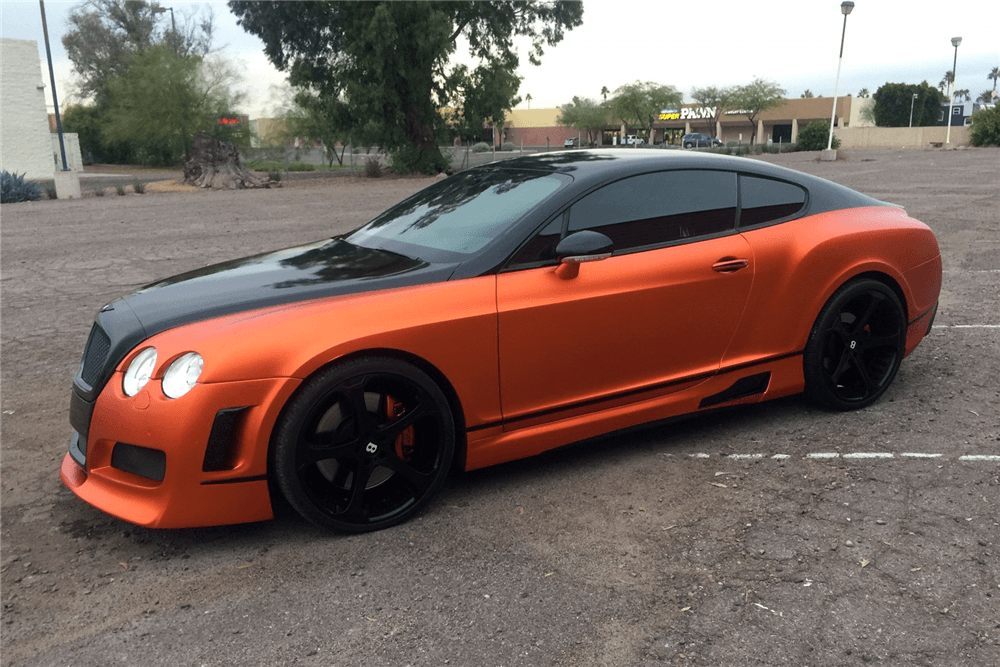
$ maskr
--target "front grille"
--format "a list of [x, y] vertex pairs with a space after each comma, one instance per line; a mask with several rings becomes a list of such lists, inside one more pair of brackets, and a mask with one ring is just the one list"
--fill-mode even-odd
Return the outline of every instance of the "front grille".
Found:
[[82, 359], [80, 375], [82, 380], [90, 387], [94, 387], [100, 378], [109, 353], [111, 343], [110, 339], [100, 326], [96, 322], [91, 330]]

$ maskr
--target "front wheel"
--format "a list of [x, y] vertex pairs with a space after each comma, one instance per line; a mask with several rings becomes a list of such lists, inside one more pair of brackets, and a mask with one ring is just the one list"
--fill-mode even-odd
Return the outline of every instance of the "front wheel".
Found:
[[861, 279], [844, 285], [834, 294], [821, 311], [810, 334], [803, 360], [807, 396], [820, 406], [841, 410], [851, 410], [866, 407], [879, 399], [892, 383], [902, 360], [906, 336], [906, 319], [900, 300], [890, 288], [877, 280]]
[[423, 371], [400, 360], [381, 358], [360, 358], [329, 369], [307, 381], [285, 410], [274, 439], [274, 473], [279, 486], [289, 503], [305, 518], [322, 527], [348, 532], [374, 531], [403, 522], [415, 514], [441, 487], [450, 467], [455, 447], [455, 426], [447, 399], [435, 383]]
[[686, 149], [690, 149], [694, 147], [694, 144], [689, 142], [684, 144], [684, 148]]

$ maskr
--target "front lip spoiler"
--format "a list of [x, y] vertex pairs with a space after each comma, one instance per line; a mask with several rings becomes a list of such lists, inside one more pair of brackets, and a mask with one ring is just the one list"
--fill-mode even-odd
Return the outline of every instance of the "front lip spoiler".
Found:
[[74, 432], [69, 445], [69, 456], [86, 472], [86, 445], [84, 440], [78, 432]]

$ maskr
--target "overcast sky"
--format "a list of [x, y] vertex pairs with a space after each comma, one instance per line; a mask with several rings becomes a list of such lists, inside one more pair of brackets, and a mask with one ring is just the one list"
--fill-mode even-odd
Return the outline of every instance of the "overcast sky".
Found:
[[[637, 80], [674, 85], [690, 100], [691, 88], [708, 85], [725, 86], [749, 83], [755, 76], [774, 80], [787, 90], [787, 97], [799, 97], [806, 88], [818, 96], [833, 95], [843, 19], [837, 0], [772, 0], [762, 3], [727, 1], [675, 3], [658, 0], [590, 0], [584, 3], [583, 25], [569, 32], [561, 44], [547, 50], [540, 67], [528, 64], [526, 48], [521, 47], [521, 96], [531, 93], [531, 108], [549, 108], [568, 102], [576, 95], [598, 99], [603, 86], [611, 90]], [[921, 0], [859, 0], [848, 19], [839, 92], [844, 94], [876, 89], [885, 82], [919, 83], [926, 80], [935, 86], [951, 68], [954, 53], [950, 38], [961, 35], [957, 67], [957, 89], [968, 88], [974, 98], [994, 85], [986, 75], [1000, 64], [1000, 1], [974, 0], [950, 3]], [[249, 98], [246, 110], [252, 118], [270, 114], [269, 88], [285, 79], [265, 58], [261, 41], [242, 30], [224, 2], [163, 2], [163, 6], [172, 6], [177, 15], [215, 11], [216, 48], [243, 68]], [[38, 0], [0, 0], [1, 36], [38, 41], [47, 91], [49, 85]], [[60, 39], [68, 28], [67, 15], [80, 1], [47, 0], [45, 7], [60, 102], [72, 99], [73, 73]]]

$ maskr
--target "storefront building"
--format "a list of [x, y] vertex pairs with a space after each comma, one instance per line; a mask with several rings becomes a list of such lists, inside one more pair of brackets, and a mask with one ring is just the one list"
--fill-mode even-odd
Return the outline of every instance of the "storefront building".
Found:
[[[813, 121], [820, 120], [829, 124], [833, 110], [833, 97], [817, 97], [804, 99], [787, 99], [779, 106], [760, 113], [752, 123], [746, 113], [734, 110], [717, 114], [717, 109], [690, 103], [674, 109], [663, 109], [649, 133], [643, 128], [628, 127], [620, 123], [609, 124], [593, 139], [597, 145], [613, 145], [625, 142], [632, 134], [647, 143], [680, 145], [682, 135], [695, 132], [707, 134], [726, 143], [750, 143], [752, 134], [754, 143], [794, 143], [800, 130]], [[565, 139], [579, 139], [579, 145], [584, 146], [588, 144], [587, 132], [557, 125], [561, 110], [557, 109], [515, 110], [510, 112], [503, 133], [506, 141], [512, 141], [515, 145], [561, 147]], [[836, 127], [858, 127], [870, 125], [861, 119], [861, 112], [871, 99], [856, 99], [850, 96], [837, 97]]]

